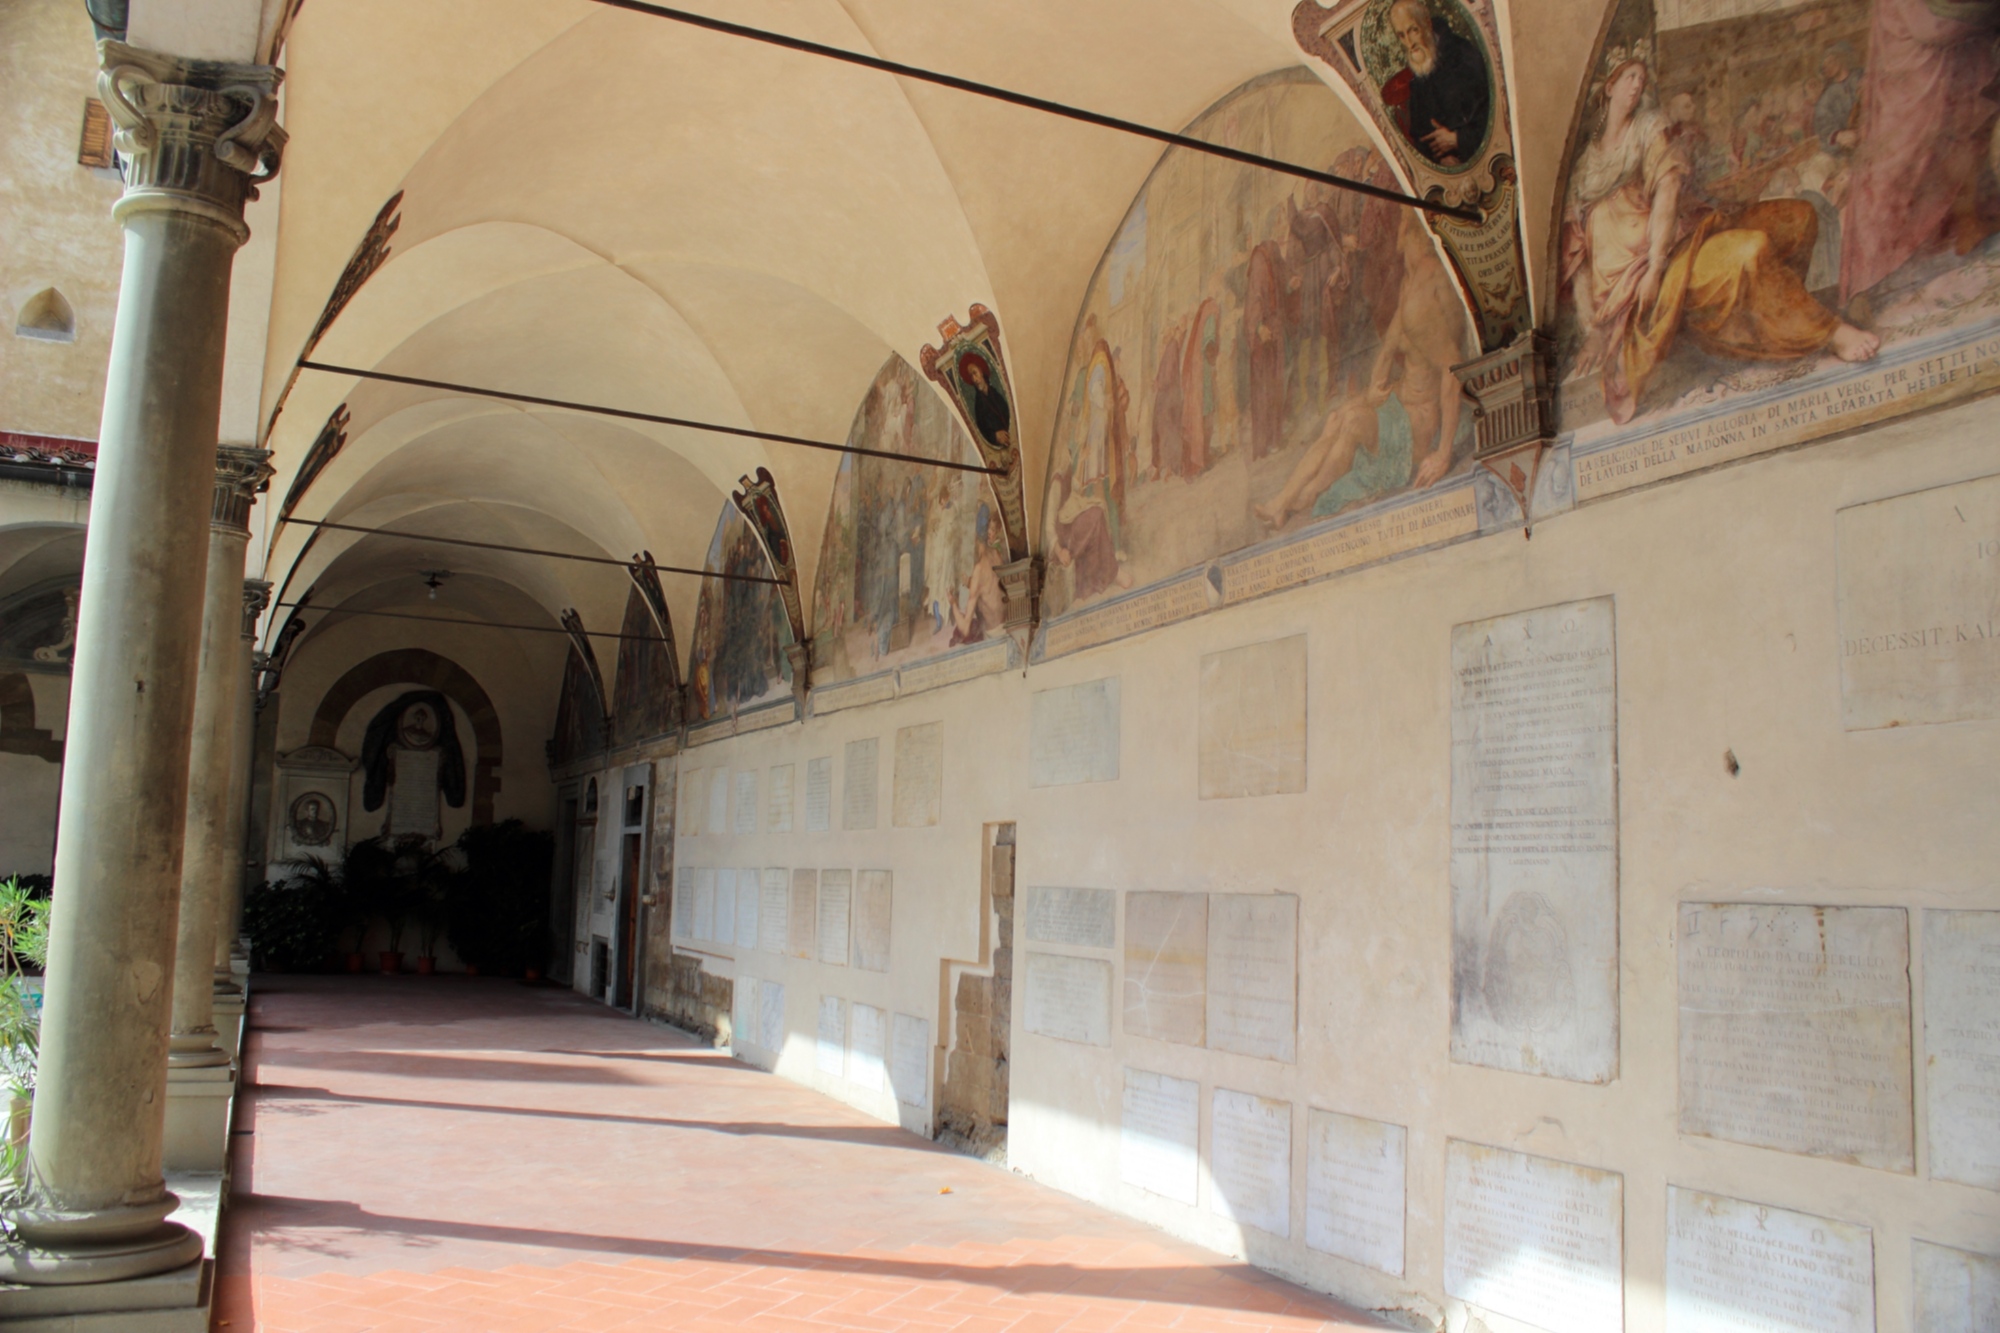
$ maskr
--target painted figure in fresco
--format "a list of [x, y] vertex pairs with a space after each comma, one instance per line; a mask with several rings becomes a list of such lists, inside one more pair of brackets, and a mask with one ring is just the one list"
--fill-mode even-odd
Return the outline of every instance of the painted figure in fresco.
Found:
[[1162, 339], [1157, 371], [1154, 381], [1153, 408], [1151, 427], [1151, 475], [1156, 479], [1183, 476], [1183, 467], [1181, 367], [1186, 331], [1185, 322], [1176, 322], [1168, 328]]
[[1564, 227], [1562, 277], [1574, 300], [1586, 338], [1575, 363], [1581, 374], [1601, 369], [1606, 410], [1619, 424], [1631, 420], [1646, 386], [1684, 332], [1709, 354], [1759, 361], [1795, 360], [1828, 349], [1847, 362], [1867, 360], [1879, 351], [1879, 338], [1845, 322], [1809, 295], [1801, 279], [1818, 239], [1813, 205], [1797, 199], [1759, 200], [1731, 216], [1706, 209], [1682, 193], [1691, 165], [1667, 135], [1667, 120], [1651, 99], [1650, 47], [1643, 42], [1607, 52], [1601, 89], [1594, 90], [1597, 126], [1573, 166]]
[[1005, 537], [1000, 525], [993, 521], [989, 507], [981, 505], [976, 518], [976, 559], [962, 600], [954, 589], [951, 606], [953, 629], [949, 646], [981, 642], [1000, 627], [1004, 618], [1004, 596], [997, 570], [1008, 561]]
[[932, 620], [931, 633], [935, 635], [944, 629], [951, 610], [951, 600], [960, 581], [964, 567], [957, 514], [955, 487], [949, 479], [940, 479], [933, 491], [925, 523], [928, 534], [923, 571], [923, 600]]
[[1220, 401], [1219, 367], [1222, 333], [1220, 305], [1213, 292], [1201, 301], [1191, 318], [1181, 366], [1182, 407], [1180, 420], [1182, 441], [1182, 476], [1193, 477], [1207, 471], [1213, 461], [1211, 447], [1213, 428]]
[[1127, 426], [1130, 396], [1106, 340], [1098, 334], [1094, 315], [1085, 321], [1084, 340], [1090, 351], [1083, 374], [1076, 379], [1069, 406], [1069, 459], [1066, 467], [1054, 478], [1057, 500], [1052, 553], [1059, 564], [1072, 570], [1074, 601], [1081, 601], [1115, 584], [1129, 588], [1132, 577], [1122, 569], [1118, 549], [1118, 524], [1124, 499], [1129, 436]]
[[1269, 238], [1253, 247], [1248, 261], [1244, 313], [1244, 331], [1249, 344], [1249, 409], [1252, 458], [1261, 458], [1280, 447], [1286, 412], [1287, 335], [1296, 322], [1287, 293], [1287, 268], [1280, 241]]
[[[722, 611], [710, 682], [711, 704], [716, 711], [758, 699], [770, 690], [780, 657], [776, 596], [771, 585], [733, 578], [723, 583], [721, 594]], [[742, 575], [763, 575], [768, 567], [762, 550], [747, 524], [736, 523], [734, 535], [726, 548], [723, 572]]]
[[1472, 160], [1485, 140], [1490, 116], [1491, 94], [1487, 61], [1479, 46], [1434, 12], [1427, 0], [1392, 0], [1388, 15], [1389, 25], [1401, 47], [1407, 64], [1382, 84], [1381, 94], [1406, 139], [1428, 160], [1442, 166], [1460, 166]]
[[1459, 430], [1462, 399], [1453, 366], [1471, 355], [1467, 316], [1455, 285], [1414, 213], [1406, 213], [1398, 235], [1404, 281], [1365, 392], [1342, 399], [1294, 468], [1282, 492], [1266, 505], [1252, 505], [1255, 516], [1268, 527], [1279, 528], [1309, 505], [1315, 515], [1328, 516], [1403, 487], [1432, 485], [1449, 471]]
[[1995, 100], [1995, 39], [2000, 17], [1994, 5], [1976, 0], [1875, 0], [1867, 69], [1860, 95], [1863, 109], [1845, 214], [1840, 294], [1843, 302], [1870, 289], [1913, 257], [1950, 249], [1963, 256], [1996, 230], [2000, 216], [1989, 175], [2000, 103]]
[[969, 403], [974, 423], [982, 437], [998, 451], [1011, 450], [1011, 409], [1004, 392], [984, 357], [969, 349], [961, 355], [958, 361], [959, 374], [966, 385], [970, 387]]

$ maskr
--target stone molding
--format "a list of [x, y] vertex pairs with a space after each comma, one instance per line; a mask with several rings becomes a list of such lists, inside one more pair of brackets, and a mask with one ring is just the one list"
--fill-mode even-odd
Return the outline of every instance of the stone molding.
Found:
[[267, 463], [272, 451], [257, 448], [223, 445], [218, 448], [211, 516], [211, 529], [247, 536], [249, 513], [257, 494], [267, 490], [275, 470]]
[[[245, 579], [243, 587], [243, 607], [242, 636], [245, 641], [254, 641], [257, 623], [262, 614], [269, 606], [272, 595], [273, 585], [270, 581], [259, 579]], [[253, 666], [257, 666], [253, 656]], [[266, 656], [260, 653], [254, 656]]]

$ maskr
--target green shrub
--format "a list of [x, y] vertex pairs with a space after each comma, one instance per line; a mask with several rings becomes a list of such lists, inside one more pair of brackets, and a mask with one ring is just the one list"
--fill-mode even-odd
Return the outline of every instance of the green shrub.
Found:
[[518, 975], [528, 968], [545, 969], [550, 946], [549, 911], [553, 840], [549, 833], [527, 829], [518, 819], [467, 828], [456, 843], [460, 867], [450, 874], [445, 893], [446, 934], [454, 950], [463, 961], [493, 975]]
[[309, 862], [294, 862], [300, 871], [280, 880], [262, 882], [246, 893], [243, 918], [245, 932], [250, 936], [253, 964], [261, 969], [294, 972], [315, 970], [324, 964], [337, 946], [340, 923], [333, 898], [337, 885], [326, 862], [312, 857]]

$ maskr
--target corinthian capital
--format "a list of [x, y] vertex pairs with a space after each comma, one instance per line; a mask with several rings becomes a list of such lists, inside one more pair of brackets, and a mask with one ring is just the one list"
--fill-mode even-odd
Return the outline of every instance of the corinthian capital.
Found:
[[267, 489], [273, 470], [268, 461], [271, 451], [250, 447], [223, 445], [218, 447], [211, 519], [212, 527], [247, 534], [249, 511], [257, 494]]
[[187, 59], [141, 49], [115, 40], [101, 40], [98, 90], [115, 126], [114, 143], [124, 161], [125, 193], [113, 213], [122, 221], [138, 211], [165, 210], [193, 214], [215, 223], [242, 243], [249, 235], [242, 216], [244, 202], [257, 196], [256, 184], [277, 172], [287, 134], [277, 123], [276, 91], [283, 72], [272, 66]]
[[[243, 586], [243, 613], [242, 636], [246, 641], [254, 639], [258, 620], [271, 601], [273, 583], [260, 579], [245, 579]], [[258, 653], [254, 657], [263, 657], [268, 662], [268, 654]]]

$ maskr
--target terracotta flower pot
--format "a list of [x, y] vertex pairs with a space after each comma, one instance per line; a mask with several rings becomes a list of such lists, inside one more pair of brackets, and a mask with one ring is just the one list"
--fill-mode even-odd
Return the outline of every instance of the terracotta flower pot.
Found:
[[524, 969], [524, 980], [529, 983], [536, 983], [540, 981], [541, 977], [539, 969], [532, 967], [528, 967]]
[[417, 960], [417, 971], [419, 975], [426, 976], [434, 975], [436, 971], [436, 958], [431, 955], [420, 955]]
[[465, 967], [465, 972], [467, 976], [476, 977], [480, 975], [480, 970], [477, 965], [468, 963]]
[[398, 951], [385, 950], [380, 953], [381, 972], [386, 975], [398, 974], [401, 970], [402, 953]]
[[365, 957], [360, 951], [348, 953], [346, 960], [346, 969], [349, 973], [358, 974], [364, 970]]

